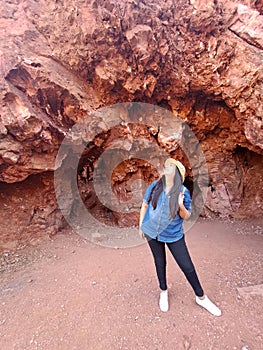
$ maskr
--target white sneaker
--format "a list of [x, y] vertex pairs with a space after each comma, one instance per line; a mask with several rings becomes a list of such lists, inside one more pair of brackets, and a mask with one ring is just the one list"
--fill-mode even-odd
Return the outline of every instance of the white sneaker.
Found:
[[221, 314], [222, 314], [220, 309], [205, 295], [205, 297], [204, 299], [200, 299], [200, 298], [196, 296], [196, 303], [204, 308], [209, 312], [215, 316], [221, 316]]
[[169, 308], [168, 299], [168, 291], [166, 290], [167, 291], [163, 291], [160, 293], [159, 304], [160, 310], [164, 312], [167, 312]]

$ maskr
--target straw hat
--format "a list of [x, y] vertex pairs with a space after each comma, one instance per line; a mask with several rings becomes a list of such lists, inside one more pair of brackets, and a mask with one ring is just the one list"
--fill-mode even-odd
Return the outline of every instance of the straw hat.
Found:
[[186, 170], [183, 164], [179, 161], [172, 158], [168, 158], [165, 162], [165, 166], [168, 166], [166, 165], [173, 163], [171, 164], [175, 164], [178, 169], [180, 173], [182, 178], [182, 183], [183, 181], [184, 183]]

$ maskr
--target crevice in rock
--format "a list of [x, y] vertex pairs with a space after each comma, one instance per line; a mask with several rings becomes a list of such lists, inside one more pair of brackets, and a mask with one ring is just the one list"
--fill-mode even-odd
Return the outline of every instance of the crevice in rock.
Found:
[[[21, 122], [20, 123], [25, 124], [25, 122], [21, 120], [31, 117], [37, 119], [45, 125], [45, 123], [49, 125], [49, 128], [61, 136], [65, 137], [65, 131], [69, 129], [66, 125], [62, 125], [57, 122], [56, 117], [52, 122], [51, 115], [48, 114], [45, 106], [41, 104], [41, 100], [36, 100], [34, 96], [30, 96], [29, 97], [25, 79], [20, 80], [19, 74], [19, 70], [13, 70], [11, 78], [9, 76], [5, 77], [9, 84], [9, 88], [11, 92], [8, 92], [3, 99], [7, 107], [15, 114], [20, 115]], [[6, 128], [8, 129], [12, 129], [12, 124]], [[35, 90], [36, 86], [30, 85]], [[14, 134], [15, 139], [16, 138], [17, 134]], [[29, 75], [27, 73], [25, 76]], [[18, 81], [15, 79], [18, 78]]]
[[263, 5], [262, 0], [256, 0], [254, 4], [256, 10], [262, 15], [263, 15]]
[[245, 219], [249, 217], [253, 218], [262, 216], [263, 212], [263, 155], [258, 154], [243, 147], [237, 146], [234, 153], [234, 158], [238, 167], [242, 173], [241, 181], [242, 185], [240, 190], [241, 194], [241, 203], [239, 209], [238, 207], [237, 215]]
[[228, 27], [228, 30], [236, 36], [247, 44], [252, 46], [258, 49], [263, 50], [262, 44], [261, 46], [258, 42], [254, 41], [253, 41], [244, 35], [242, 35], [238, 33], [232, 29], [230, 28], [232, 27]]

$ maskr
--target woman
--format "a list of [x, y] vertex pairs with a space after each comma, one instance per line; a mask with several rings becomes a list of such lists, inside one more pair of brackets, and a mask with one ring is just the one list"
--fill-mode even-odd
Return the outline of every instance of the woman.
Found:
[[184, 187], [183, 184], [185, 177], [185, 168], [182, 163], [172, 158], [169, 158], [165, 161], [164, 174], [159, 180], [153, 182], [146, 191], [143, 201], [140, 214], [140, 228], [139, 233], [142, 238], [147, 238], [148, 243], [154, 258], [155, 265], [161, 291], [160, 293], [159, 304], [161, 311], [165, 312], [169, 310], [168, 295], [166, 277], [166, 260], [165, 245], [167, 245], [175, 260], [186, 277], [195, 293], [197, 304], [203, 307], [215, 316], [221, 316], [221, 311], [204, 293], [192, 262], [184, 239], [183, 220], [189, 218], [191, 214], [191, 199], [189, 190]]

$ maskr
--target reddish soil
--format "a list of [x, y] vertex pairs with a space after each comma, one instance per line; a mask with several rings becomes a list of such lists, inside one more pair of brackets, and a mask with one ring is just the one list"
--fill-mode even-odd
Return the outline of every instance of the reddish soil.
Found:
[[208, 295], [222, 310], [222, 316], [217, 318], [195, 304], [194, 295], [189, 285], [168, 253], [168, 273], [170, 304], [170, 309], [166, 314], [158, 310], [158, 286], [151, 254], [146, 242], [137, 247], [118, 249], [108, 248], [91, 243], [80, 236], [68, 230], [49, 239], [41, 239], [34, 245], [15, 252], [5, 252], [1, 257], [0, 308], [0, 350], [46, 349], [51, 350], [126, 349], [130, 350], [145, 349], [209, 350], [220, 349], [263, 350], [262, 319], [263, 304], [262, 294], [242, 294], [242, 288], [252, 286], [262, 287], [262, 227], [260, 223], [241, 223], [202, 220], [198, 221], [186, 235], [188, 246], [203, 286]]

